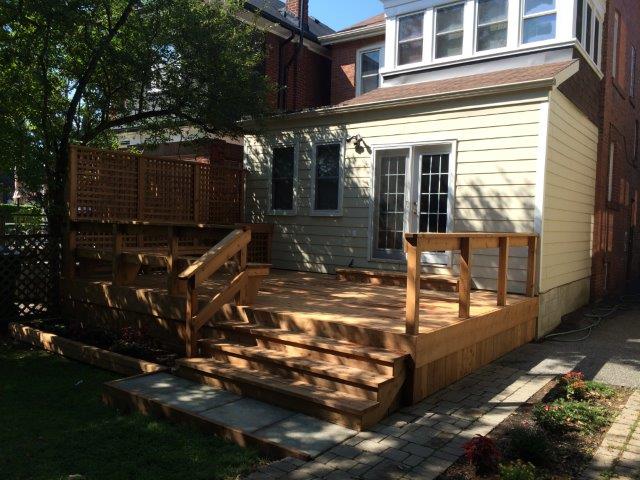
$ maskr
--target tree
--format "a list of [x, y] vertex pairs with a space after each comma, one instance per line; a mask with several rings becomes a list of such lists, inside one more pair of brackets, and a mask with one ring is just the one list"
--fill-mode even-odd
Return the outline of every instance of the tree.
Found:
[[33, 189], [45, 185], [42, 202], [54, 227], [59, 225], [64, 206], [64, 190], [68, 167], [68, 146], [73, 143], [100, 146], [113, 145], [115, 128], [134, 126], [156, 136], [171, 133], [186, 125], [194, 126], [206, 134], [235, 136], [241, 133], [237, 121], [246, 116], [259, 116], [268, 110], [267, 95], [270, 85], [263, 72], [264, 38], [254, 26], [237, 19], [243, 2], [230, 0], [1, 0], [0, 10], [0, 170], [16, 169], [20, 179]]

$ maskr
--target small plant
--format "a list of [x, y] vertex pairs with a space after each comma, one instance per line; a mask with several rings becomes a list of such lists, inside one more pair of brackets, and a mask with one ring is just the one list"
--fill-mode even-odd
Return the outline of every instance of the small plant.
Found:
[[611, 414], [607, 409], [584, 401], [570, 401], [563, 399], [559, 399], [549, 404], [540, 404], [534, 407], [533, 414], [536, 421], [540, 426], [546, 430], [558, 433], [564, 433], [571, 430], [576, 430], [591, 433], [598, 431], [611, 423]]
[[521, 460], [517, 460], [516, 462], [505, 464], [501, 464], [499, 468], [500, 480], [536, 480], [536, 471], [534, 466], [529, 463], [525, 463]]
[[515, 427], [508, 432], [509, 444], [509, 448], [514, 457], [519, 458], [539, 466], [547, 464], [553, 456], [552, 448], [545, 432], [540, 428], [528, 422], [524, 423]]
[[599, 382], [585, 380], [583, 372], [573, 371], [563, 375], [560, 379], [559, 384], [563, 391], [565, 397], [569, 400], [596, 400], [604, 398], [610, 398], [616, 393], [612, 388]]
[[587, 397], [590, 399], [599, 399], [603, 398], [607, 399], [613, 397], [615, 394], [615, 390], [611, 387], [602, 383], [594, 381], [586, 381], [586, 385], [588, 394]]
[[464, 445], [465, 455], [468, 460], [475, 468], [477, 474], [484, 475], [491, 473], [496, 472], [501, 456], [500, 452], [497, 447], [495, 442], [490, 438], [485, 436], [478, 435]]

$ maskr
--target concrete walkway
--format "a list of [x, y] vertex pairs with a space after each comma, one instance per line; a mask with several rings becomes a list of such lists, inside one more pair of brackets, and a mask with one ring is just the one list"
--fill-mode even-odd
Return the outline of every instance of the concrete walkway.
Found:
[[372, 480], [411, 479], [427, 480], [436, 478], [462, 455], [464, 443], [475, 436], [487, 434], [554, 377], [549, 375], [534, 375], [508, 367], [497, 365], [491, 365], [475, 372], [446, 389], [411, 407], [403, 409], [389, 417], [371, 431], [361, 432], [329, 450], [314, 460], [301, 466], [298, 460], [286, 459], [273, 463], [245, 478], [252, 480], [290, 479], [310, 480], [317, 479], [341, 480], [356, 479]]

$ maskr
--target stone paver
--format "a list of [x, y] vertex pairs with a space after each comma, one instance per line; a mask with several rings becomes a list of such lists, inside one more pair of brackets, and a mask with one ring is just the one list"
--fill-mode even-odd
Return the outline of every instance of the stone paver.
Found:
[[421, 402], [391, 415], [372, 430], [358, 433], [314, 459], [290, 471], [284, 471], [278, 467], [279, 462], [264, 467], [248, 476], [246, 480], [268, 479], [284, 479], [391, 480], [400, 479], [430, 480], [440, 475], [462, 455], [464, 443], [475, 436], [487, 434], [552, 379], [553, 375], [534, 375], [506, 366], [492, 364], [477, 371]]
[[590, 465], [582, 476], [582, 480], [611, 479], [622, 480], [640, 478], [640, 429], [640, 391], [636, 391], [630, 397], [623, 410], [608, 431], [602, 443], [596, 452]]

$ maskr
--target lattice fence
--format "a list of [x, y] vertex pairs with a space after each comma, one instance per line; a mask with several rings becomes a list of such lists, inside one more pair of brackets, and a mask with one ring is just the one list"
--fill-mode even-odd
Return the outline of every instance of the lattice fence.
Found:
[[22, 216], [9, 218], [0, 218], [0, 299], [0, 326], [15, 319], [55, 315], [57, 311], [58, 293], [60, 242], [49, 235], [47, 227], [42, 217]]
[[231, 224], [242, 222], [244, 171], [237, 164], [208, 164], [131, 154], [127, 152], [103, 150], [75, 146], [71, 148], [69, 198], [71, 219], [121, 220], [158, 221], [184, 224], [188, 223]]

